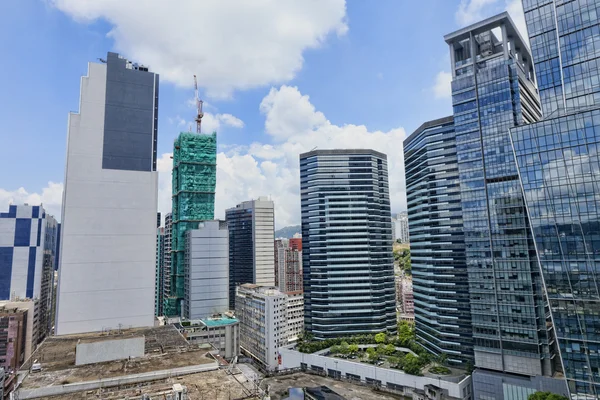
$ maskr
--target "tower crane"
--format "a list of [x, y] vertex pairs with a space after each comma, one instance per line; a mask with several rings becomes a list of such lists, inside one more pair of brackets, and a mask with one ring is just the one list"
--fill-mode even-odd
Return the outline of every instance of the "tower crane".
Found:
[[201, 122], [202, 118], [204, 115], [202, 110], [203, 102], [199, 97], [198, 86], [197, 81], [197, 77], [195, 74], [194, 77], [195, 97], [197, 108], [197, 115], [195, 119], [196, 123], [196, 133], [200, 134], [201, 132]]

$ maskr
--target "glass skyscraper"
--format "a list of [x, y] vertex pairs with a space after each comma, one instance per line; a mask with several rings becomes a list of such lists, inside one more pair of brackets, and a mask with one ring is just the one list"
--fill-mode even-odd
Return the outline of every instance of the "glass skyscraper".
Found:
[[274, 222], [274, 203], [267, 197], [262, 196], [257, 199], [243, 202], [225, 211], [229, 234], [229, 302], [231, 310], [235, 309], [236, 288], [241, 284], [250, 283], [266, 286], [275, 286]]
[[597, 399], [600, 395], [600, 168], [599, 152], [600, 148], [600, 1], [586, 0], [564, 1], [540, 0], [523, 2], [540, 90], [545, 119], [539, 123], [512, 129], [511, 133], [520, 177], [523, 189], [561, 356], [560, 358], [572, 399]]
[[[553, 339], [547, 304], [545, 300], [542, 279], [513, 154], [509, 132], [510, 127], [532, 123], [540, 119], [541, 115], [531, 60], [528, 49], [507, 13], [503, 13], [445, 36], [450, 49], [452, 68], [452, 95], [458, 164], [471, 309], [473, 344], [475, 366], [482, 371], [496, 371], [524, 376], [552, 376], [556, 367], [552, 347]], [[477, 378], [474, 373], [474, 395], [478, 398]]]
[[404, 141], [404, 153], [412, 267], [416, 330], [419, 342], [433, 354], [446, 354], [450, 363], [457, 365], [465, 365], [469, 362], [473, 363], [473, 348], [469, 292], [466, 262], [460, 187], [453, 117], [447, 117], [424, 123]]
[[300, 172], [305, 320], [305, 330], [318, 339], [396, 331], [396, 320], [391, 221], [388, 180], [387, 155], [371, 150], [316, 150], [300, 155]]

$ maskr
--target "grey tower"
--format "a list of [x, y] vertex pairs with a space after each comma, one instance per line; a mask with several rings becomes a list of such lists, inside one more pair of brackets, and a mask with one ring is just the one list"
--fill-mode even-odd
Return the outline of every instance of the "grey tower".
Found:
[[348, 336], [365, 333], [392, 332], [396, 329], [395, 297], [393, 263], [391, 244], [392, 237], [387, 164], [387, 156], [374, 150], [316, 150], [300, 155], [300, 171], [305, 319], [305, 329], [319, 339]]

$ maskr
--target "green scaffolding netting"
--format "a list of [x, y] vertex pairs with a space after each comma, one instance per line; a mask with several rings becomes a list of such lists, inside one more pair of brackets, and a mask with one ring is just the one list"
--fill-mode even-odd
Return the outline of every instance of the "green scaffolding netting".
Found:
[[198, 222], [214, 219], [214, 207], [216, 180], [216, 133], [208, 134], [181, 133], [174, 143], [172, 180], [172, 217], [173, 225], [172, 229], [171, 284], [170, 296], [164, 300], [164, 313], [169, 316], [181, 314], [181, 301], [184, 296], [184, 266], [185, 234], [187, 230], [197, 228]]

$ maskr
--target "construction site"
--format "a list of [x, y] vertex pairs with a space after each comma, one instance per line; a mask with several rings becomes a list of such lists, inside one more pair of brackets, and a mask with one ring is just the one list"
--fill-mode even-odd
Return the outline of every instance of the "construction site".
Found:
[[185, 232], [190, 229], [196, 229], [201, 221], [214, 219], [214, 212], [216, 177], [217, 133], [201, 134], [201, 121], [203, 116], [202, 103], [198, 96], [198, 88], [196, 76], [194, 76], [195, 94], [197, 104], [196, 133], [182, 131], [174, 143], [173, 155], [172, 190], [172, 224], [170, 282], [170, 293], [164, 300], [164, 314], [168, 316], [181, 315], [181, 303], [184, 297], [184, 282], [185, 278], [184, 265], [185, 243]]
[[[172, 325], [151, 328], [129, 329], [72, 336], [50, 337], [46, 339], [20, 371], [15, 392], [15, 400], [32, 399], [53, 399], [57, 400], [98, 399], [115, 400], [119, 399], [172, 400], [203, 399], [252, 399], [257, 395], [256, 382], [246, 378], [237, 368], [220, 365], [218, 357], [213, 356], [214, 350], [210, 345], [190, 345]], [[139, 342], [143, 345], [140, 357], [126, 356], [128, 349], [115, 356], [110, 347], [127, 345], [131, 349], [131, 345]], [[93, 362], [95, 358], [101, 360], [107, 357], [116, 358], [108, 361]]]

